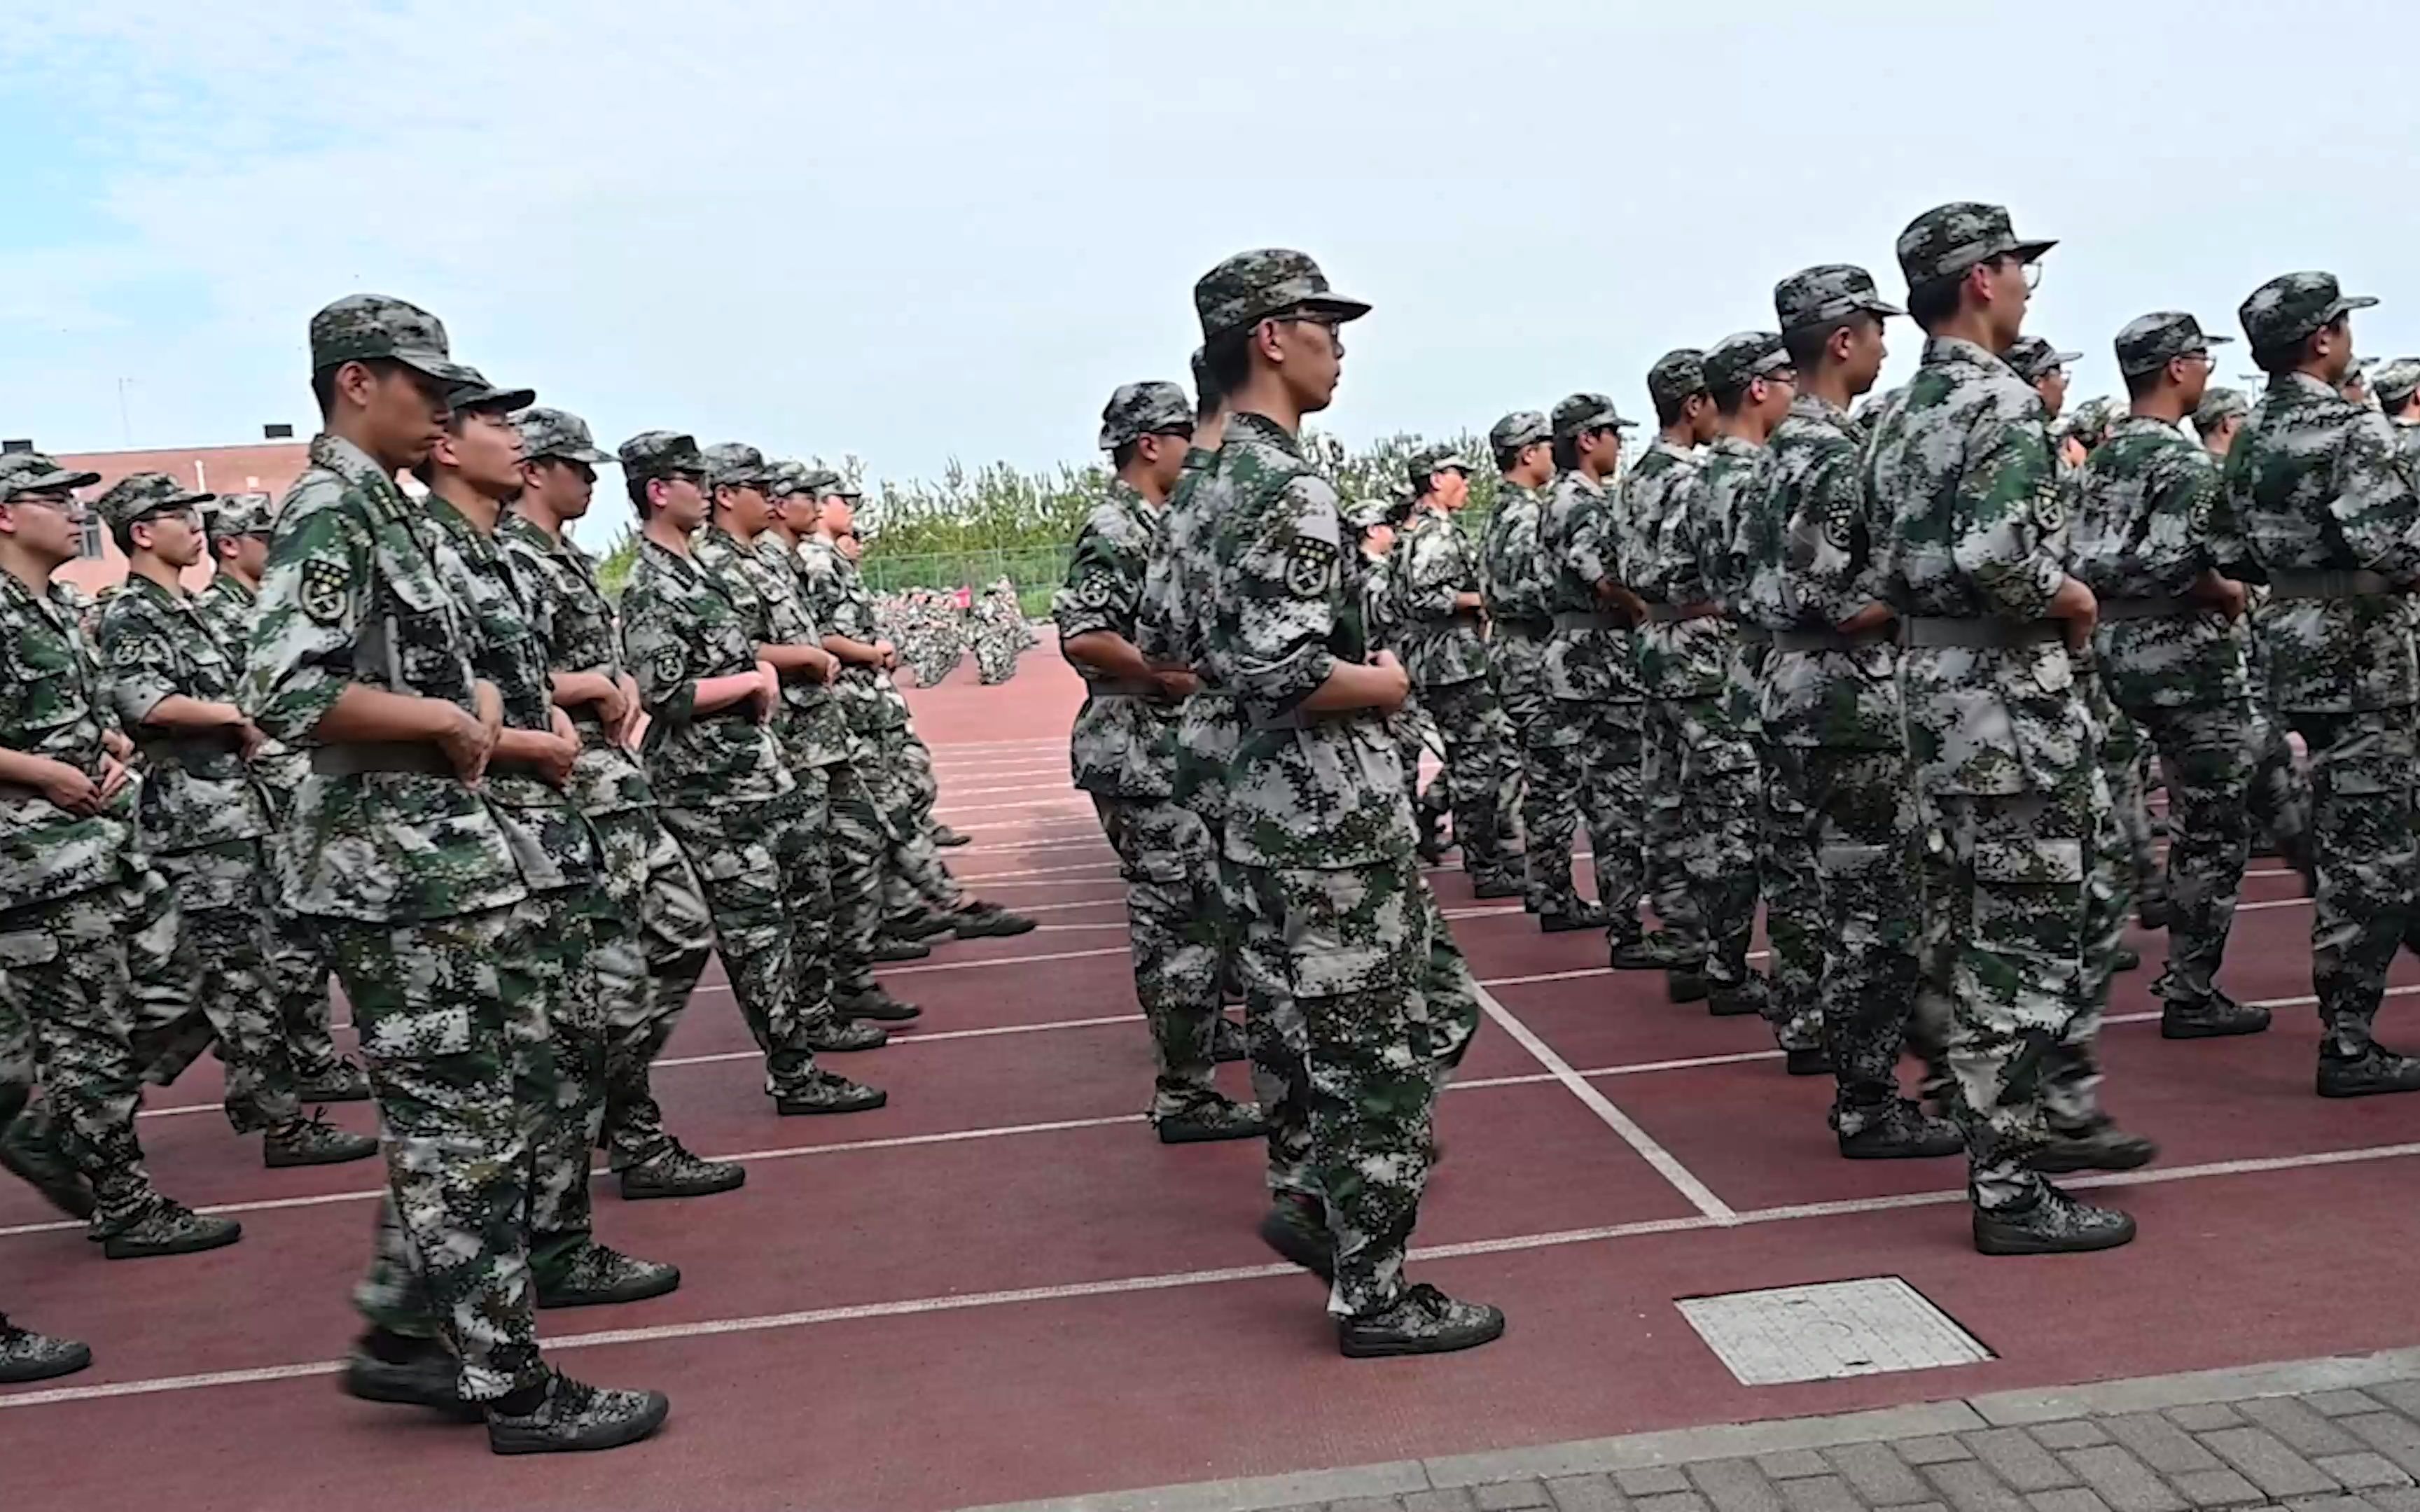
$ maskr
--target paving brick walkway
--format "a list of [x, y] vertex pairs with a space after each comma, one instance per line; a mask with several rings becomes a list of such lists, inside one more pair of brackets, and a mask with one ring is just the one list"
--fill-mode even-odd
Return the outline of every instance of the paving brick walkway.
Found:
[[2299, 1512], [2420, 1512], [2420, 1349], [1978, 1397], [1836, 1416], [1710, 1427], [1517, 1450], [1026, 1504], [992, 1512], [2186, 1512], [2285, 1507]]

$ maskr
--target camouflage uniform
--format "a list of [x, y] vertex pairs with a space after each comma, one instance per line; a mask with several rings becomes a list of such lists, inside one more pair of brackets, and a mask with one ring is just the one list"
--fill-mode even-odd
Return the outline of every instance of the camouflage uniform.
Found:
[[[2405, 593], [2420, 582], [2420, 498], [2387, 422], [2317, 378], [2291, 370], [2275, 372], [2224, 466], [2227, 526], [2242, 533], [2248, 561], [2272, 588], [2258, 625], [2270, 652], [2271, 698], [2310, 751], [2311, 848], [2319, 884], [2313, 926], [2313, 971], [2321, 1024], [2319, 1090], [2332, 1095], [2420, 1088], [2420, 1064], [2382, 1050], [2372, 1035], [2386, 971], [2412, 921], [2415, 859], [2412, 812], [2413, 707], [2420, 697]], [[2375, 301], [2342, 297], [2332, 275], [2295, 272], [2263, 285], [2242, 306], [2242, 326], [2256, 354], [2299, 341], [2334, 318]]]
[[[225, 1108], [235, 1132], [289, 1134], [302, 1121], [294, 1071], [269, 970], [268, 859], [264, 843], [272, 825], [268, 797], [251, 777], [238, 729], [200, 730], [146, 725], [147, 716], [169, 697], [232, 703], [240, 663], [202, 619], [190, 596], [133, 573], [102, 612], [99, 640], [110, 694], [120, 723], [133, 737], [147, 774], [138, 793], [136, 841], [175, 891], [182, 922], [181, 949], [200, 968], [199, 991], [225, 1067]], [[100, 501], [101, 511], [116, 529], [197, 504], [201, 499], [163, 473], [135, 473], [112, 487]]]
[[[23, 1111], [6, 1129], [0, 1159], [65, 1209], [89, 1217], [92, 1236], [119, 1245], [153, 1228], [210, 1229], [213, 1244], [232, 1242], [239, 1229], [228, 1219], [200, 1219], [153, 1188], [135, 1133], [139, 1068], [154, 1054], [154, 1041], [194, 1011], [196, 972], [178, 952], [180, 925], [173, 890], [136, 846], [138, 788], [132, 782], [95, 814], [75, 814], [55, 805], [39, 789], [0, 784], [0, 994], [9, 1005], [0, 1014], [30, 1026], [40, 1091], [27, 1101], [19, 1069], [12, 1065], [0, 1097]], [[36, 592], [9, 571], [0, 574], [0, 748], [67, 764], [101, 782], [107, 760], [102, 736], [118, 726], [93, 650], [70, 595], [54, 582]], [[98, 475], [69, 472], [39, 453], [0, 456], [0, 500], [87, 487]]]
[[[1544, 679], [1544, 655], [1552, 631], [1549, 567], [1540, 552], [1538, 523], [1546, 494], [1508, 481], [1498, 484], [1495, 507], [1480, 548], [1481, 585], [1490, 622], [1488, 649], [1504, 714], [1512, 728], [1521, 818], [1525, 835], [1536, 827], [1543, 805], [1550, 802], [1538, 752], [1552, 711]], [[1565, 918], [1579, 911], [1568, 864], [1559, 876], [1532, 857], [1528, 863], [1527, 898], [1532, 913]], [[1500, 420], [1491, 432], [1491, 445], [1500, 454], [1549, 440], [1552, 427], [1544, 414], [1522, 410]]]
[[[1961, 1088], [1978, 1245], [1999, 1222], [2036, 1223], [2059, 1233], [2063, 1246], [2125, 1242], [2132, 1221], [2056, 1196], [2026, 1163], [2046, 1140], [2041, 1078], [2047, 1058], [2089, 1038], [2083, 956], [2094, 924], [2086, 883], [2109, 803], [2062, 635], [2043, 615], [2066, 577], [2043, 537], [2060, 523], [2056, 482], [2038, 396], [1995, 356], [1966, 340], [1930, 336], [1916, 378], [1883, 416], [1869, 455], [1870, 498], [1887, 598], [1900, 610], [1900, 687], [1916, 791], [1942, 837], [1926, 887], [1927, 967], [1953, 1008], [1948, 1057]], [[1912, 286], [1956, 275], [2002, 254], [2029, 259], [2046, 244], [2019, 242], [1998, 208], [1959, 203], [1922, 215], [1900, 237], [1900, 259]]]
[[[1071, 777], [1075, 786], [1090, 795], [1125, 880], [1136, 993], [1153, 1034], [1157, 1072], [1151, 1112], [1155, 1123], [1227, 1106], [1213, 1082], [1215, 1025], [1219, 1015], [1218, 867], [1210, 832], [1197, 813], [1174, 801], [1178, 709], [1153, 684], [1123, 685], [1080, 663], [1088, 693], [1070, 733]], [[1104, 633], [1140, 646], [1138, 620], [1148, 563], [1161, 529], [1160, 511], [1120, 480], [1086, 520], [1074, 544], [1065, 585], [1054, 597], [1052, 611], [1063, 646], [1080, 636]], [[1192, 406], [1173, 384], [1149, 383], [1119, 388], [1104, 411], [1101, 445], [1109, 450], [1147, 435], [1191, 431]]]
[[[1442, 510], [1417, 504], [1407, 529], [1398, 542], [1391, 586], [1401, 622], [1398, 649], [1423, 709], [1435, 724], [1442, 744], [1453, 807], [1455, 840], [1475, 887], [1484, 895], [1513, 888], [1512, 861], [1497, 810], [1511, 753], [1511, 728], [1497, 699], [1480, 610], [1457, 609], [1456, 597], [1481, 589], [1478, 554], [1457, 522]], [[1455, 469], [1468, 475], [1470, 464], [1457, 455], [1424, 453], [1410, 461], [1414, 488], [1424, 489], [1433, 471]]]
[[[748, 699], [700, 715], [693, 706], [699, 681], [754, 671], [764, 609], [747, 580], [650, 541], [645, 539], [620, 605], [623, 656], [650, 720], [642, 751], [661, 820], [684, 849], [703, 884], [720, 951], [744, 1019], [766, 1057], [766, 1090], [783, 1110], [814, 1111], [852, 1086], [815, 1066], [800, 1005], [801, 970], [795, 933], [798, 904], [806, 887], [793, 873], [812, 846], [798, 834], [797, 782], [773, 734]], [[617, 449], [627, 478], [706, 477], [706, 461], [690, 437], [652, 430], [628, 440]]]
[[[2080, 470], [2071, 533], [2072, 567], [2102, 601], [2096, 648], [2102, 679], [2123, 717], [2142, 725], [2156, 747], [2171, 796], [2167, 965], [2154, 990], [2167, 1006], [2164, 1026], [2172, 1035], [2245, 1032], [2267, 1026], [2267, 1011], [2235, 1006], [2216, 986], [2255, 816], [2300, 848], [2299, 814], [2257, 808], [2268, 795], [2249, 790], [2253, 732], [2242, 647], [2231, 625], [2191, 593], [2203, 573], [2242, 561], [2242, 542], [2221, 535], [2220, 472], [2209, 455], [2166, 420], [2130, 415]], [[2205, 335], [2190, 316], [2162, 313], [2131, 323], [2117, 338], [2121, 369], [2145, 372], [2228, 339]]]
[[[1618, 949], [1641, 940], [1638, 905], [1644, 891], [1642, 764], [1645, 694], [1637, 665], [1636, 637], [1621, 616], [1607, 609], [1597, 594], [1600, 582], [1624, 582], [1618, 503], [1604, 485], [1576, 469], [1561, 473], [1540, 517], [1540, 548], [1553, 574], [1554, 631], [1544, 657], [1544, 677], [1555, 709], [1544, 742], [1545, 788], [1552, 795], [1528, 841], [1550, 875], [1568, 873], [1573, 828], [1584, 811], [1590, 833], [1600, 908], [1605, 911], [1608, 940]], [[1553, 428], [1559, 441], [1589, 429], [1625, 424], [1602, 394], [1571, 395], [1556, 407]]]
[[[366, 1081], [358, 1067], [339, 1057], [331, 1031], [330, 967], [312, 930], [286, 908], [273, 885], [266, 887], [271, 922], [270, 972], [300, 1094], [303, 1101], [360, 1101], [368, 1097]], [[222, 642], [239, 671], [245, 659], [256, 611], [257, 591], [219, 562], [209, 583], [193, 596], [193, 607]], [[276, 741], [265, 741], [250, 759], [251, 774], [269, 797], [272, 821], [267, 845], [282, 843], [286, 822], [309, 766], [308, 752]], [[273, 532], [275, 501], [265, 493], [223, 496], [209, 520], [210, 540], [255, 534], [266, 541]]]
[[973, 640], [981, 683], [987, 687], [1004, 682], [1014, 675], [1021, 653], [1034, 642], [1013, 584], [1005, 578], [995, 580], [977, 600], [971, 615], [975, 627]]
[[[1844, 1149], [1853, 1153], [1956, 1149], [1900, 1095], [1895, 1069], [1908, 1033], [1917, 980], [1921, 832], [1909, 779], [1893, 648], [1886, 627], [1846, 636], [1836, 627], [1882, 599], [1881, 558], [1870, 532], [1860, 459], [1867, 434], [1851, 416], [1804, 387], [1769, 439], [1755, 489], [1739, 523], [1745, 614], [1774, 635], [1759, 713], [1773, 778], [1795, 801], [1776, 809], [1805, 815], [1798, 844], [1812, 853], [1823, 922], [1817, 1003], [1838, 1089], [1829, 1119]], [[1795, 273], [1776, 287], [1776, 311], [1785, 331], [1819, 329], [1861, 312], [1886, 317], [1903, 313], [1880, 299], [1868, 273], [1847, 265], [1827, 265]]]

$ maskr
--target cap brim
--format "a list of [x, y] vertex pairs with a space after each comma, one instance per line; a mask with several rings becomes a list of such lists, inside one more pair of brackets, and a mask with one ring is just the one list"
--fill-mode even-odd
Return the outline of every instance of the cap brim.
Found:
[[484, 378], [475, 369], [455, 363], [439, 353], [418, 350], [398, 350], [389, 355], [396, 361], [442, 383], [461, 387], [485, 386]]
[[2081, 360], [2085, 354], [2079, 351], [2064, 351], [2055, 350], [2048, 355], [2044, 367], [2062, 367], [2070, 365]]
[[2006, 255], [2017, 256], [2021, 261], [2029, 263], [2036, 260], [2059, 244], [2055, 239], [2040, 240], [2020, 240], [2013, 243], [2007, 251]]
[[450, 407], [461, 409], [474, 409], [517, 410], [527, 407], [535, 400], [535, 390], [505, 390], [486, 386], [447, 396]]
[[1857, 307], [1865, 312], [1883, 316], [1904, 316], [1907, 313], [1904, 309], [1875, 297], [1868, 297]]
[[97, 485], [101, 481], [101, 474], [90, 471], [69, 471], [61, 470], [15, 485], [9, 491], [13, 493], [80, 489]]
[[2203, 340], [2205, 347], [2211, 347], [2233, 344], [2237, 338], [2227, 335], [2203, 332]]
[[532, 455], [528, 459], [533, 461], [553, 459], [580, 462], [593, 467], [618, 464], [618, 457], [593, 447], [548, 450]]
[[2373, 307], [2380, 302], [2376, 297], [2363, 296], [2346, 296], [2338, 299], [2333, 302], [2319, 323], [2322, 326], [2353, 310]]

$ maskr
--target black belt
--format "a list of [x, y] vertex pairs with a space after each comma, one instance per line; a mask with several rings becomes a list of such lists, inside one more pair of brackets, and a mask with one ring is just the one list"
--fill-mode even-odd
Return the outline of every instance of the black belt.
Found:
[[1553, 617], [1510, 616], [1498, 614], [1494, 621], [1499, 628], [1532, 635], [1549, 634], [1554, 627]]
[[310, 752], [311, 768], [316, 775], [337, 777], [375, 773], [396, 773], [453, 777], [456, 770], [451, 761], [434, 746], [411, 742], [371, 742], [316, 747]]
[[1733, 622], [1732, 626], [1742, 642], [1747, 645], [1760, 646], [1769, 645], [1773, 640], [1773, 632], [1765, 626]]
[[1989, 618], [1902, 617], [1898, 623], [1897, 642], [1906, 648], [2010, 649], [2048, 643], [2063, 640], [2063, 627], [2049, 621], [2017, 623]]
[[2327, 599], [2390, 595], [2399, 592], [2381, 574], [2366, 570], [2293, 570], [2270, 573], [2270, 585], [2274, 598], [2300, 599]]
[[1163, 692], [1156, 683], [1106, 679], [1087, 684], [1087, 691], [1091, 697], [1103, 697], [1160, 698]]
[[2176, 596], [2102, 600], [2099, 606], [2099, 618], [2103, 624], [2182, 616], [2203, 611], [2209, 607], [2189, 599]]
[[1776, 650], [1787, 652], [1846, 652], [1884, 643], [1890, 639], [1890, 631], [1885, 626], [1877, 625], [1853, 634], [1846, 634], [1831, 628], [1799, 627], [1772, 631], [1772, 642]]
[[1616, 612], [1577, 610], [1557, 612], [1553, 618], [1553, 628], [1559, 632], [1584, 630], [1626, 631], [1633, 627], [1627, 616]]

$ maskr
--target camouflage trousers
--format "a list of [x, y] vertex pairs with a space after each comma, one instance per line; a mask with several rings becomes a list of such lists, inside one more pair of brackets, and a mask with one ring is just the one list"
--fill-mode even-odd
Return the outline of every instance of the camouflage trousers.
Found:
[[[1970, 1196], [1981, 1208], [2002, 1209], [2028, 1204], [2041, 1185], [2026, 1161], [2047, 1139], [2052, 1106], [2072, 1113], [2078, 1086], [2088, 1093], [2101, 1010], [2087, 997], [2086, 945], [2103, 927], [2087, 884], [2108, 825], [2106, 790], [2097, 766], [2086, 764], [2053, 791], [2007, 795], [1936, 793], [1927, 795], [1940, 832], [1925, 867], [1923, 961], [1931, 991], [1948, 1005], [1947, 1058], [1960, 1094], [1954, 1105], [1968, 1145]], [[2055, 1078], [2069, 1084], [2065, 1095], [2052, 1086]]]
[[[1391, 1304], [1404, 1289], [1403, 1267], [1428, 1169], [1439, 1049], [1421, 988], [1429, 959], [1430, 907], [1416, 866], [1409, 857], [1388, 865], [1337, 870], [1235, 868], [1240, 968], [1249, 993], [1277, 1008], [1288, 1032], [1299, 1033], [1306, 1077], [1300, 1133], [1308, 1141], [1309, 1181], [1323, 1200], [1335, 1247], [1335, 1280], [1328, 1307], [1340, 1317], [1373, 1313]], [[1274, 1112], [1282, 1119], [1293, 1113], [1281, 1099]]]
[[1512, 749], [1505, 797], [1498, 812], [1518, 817], [1523, 852], [1527, 901], [1532, 911], [1558, 911], [1573, 893], [1567, 855], [1560, 877], [1537, 864], [1528, 840], [1540, 811], [1542, 783], [1539, 737], [1554, 711], [1544, 680], [1544, 650], [1550, 631], [1543, 626], [1498, 621], [1491, 638], [1490, 648], [1500, 702], [1510, 729]]
[[883, 917], [895, 922], [927, 911], [953, 912], [964, 903], [964, 893], [931, 841], [932, 816], [939, 793], [927, 748], [906, 726], [896, 726], [871, 738], [876, 756], [858, 769], [880, 815], [886, 840], [881, 878]]
[[[1751, 876], [1762, 893], [1770, 948], [1769, 969], [1761, 1010], [1779, 1047], [1786, 1051], [1817, 1051], [1826, 1044], [1821, 993], [1825, 940], [1831, 931], [1824, 915], [1814, 830], [1815, 821], [1798, 785], [1783, 777], [1774, 750], [1759, 739], [1754, 746], [1758, 784], [1756, 853]], [[1693, 804], [1698, 784], [1691, 783]]]
[[2169, 795], [2169, 829], [2172, 841], [2166, 865], [2167, 963], [2153, 991], [2163, 1001], [2187, 1010], [2208, 1004], [2220, 996], [2215, 980], [2225, 951], [2248, 856], [2251, 823], [2256, 814], [2276, 830], [2299, 838], [2299, 815], [2260, 811], [2266, 795], [2252, 787], [2253, 745], [2248, 706], [2240, 703], [2190, 707], [2146, 706], [2133, 711], [2158, 755]]
[[2256, 814], [2279, 816], [2266, 821], [2283, 855], [2295, 865], [2307, 867], [2311, 822], [2309, 783], [2295, 760], [2284, 719], [2257, 702], [2252, 702], [2246, 723], [2250, 800]]
[[1419, 697], [1440, 734], [1450, 789], [1455, 842], [1461, 851], [1463, 870], [1480, 882], [1514, 876], [1517, 859], [1506, 838], [1504, 817], [1498, 809], [1512, 757], [1512, 730], [1487, 676], [1422, 688]]
[[388, 1180], [369, 1271], [354, 1290], [355, 1305], [374, 1325], [410, 1335], [441, 1337], [458, 1357], [459, 1390], [470, 1400], [490, 1400], [541, 1378], [530, 1255], [536, 1124], [552, 1107], [556, 1088], [532, 1080], [540, 1058], [526, 1052], [528, 1004], [541, 993], [540, 937], [549, 910], [525, 903], [447, 918], [396, 923], [321, 919], [332, 962], [351, 1003], [380, 1119]]
[[2309, 750], [2312, 808], [2310, 848], [2316, 880], [2312, 970], [2321, 1026], [2321, 1056], [2358, 1058], [2375, 1046], [2373, 1027], [2396, 949], [2412, 929], [2414, 882], [2420, 867], [2415, 848], [2412, 786], [2414, 752], [2413, 712], [2405, 708], [2344, 714], [2291, 713], [2288, 717]]
[[2112, 700], [2105, 681], [2090, 659], [2077, 659], [2075, 684], [2095, 736], [2098, 760], [2111, 798], [2108, 826], [2101, 845], [2102, 878], [2096, 885], [2110, 894], [2115, 912], [2106, 939], [2096, 941], [2086, 962], [2097, 969], [2105, 969], [2121, 941], [2124, 921], [2141, 903], [2156, 901], [2164, 892], [2149, 812], [2145, 776], [2146, 748], [2138, 727]]
[[[791, 795], [765, 802], [727, 804], [706, 811], [667, 805], [658, 815], [687, 855], [704, 889], [717, 946], [743, 1019], [766, 1059], [765, 1091], [777, 1097], [803, 1084], [815, 1065], [805, 1037], [801, 983], [813, 984], [815, 968], [800, 965], [797, 911], [805, 889], [792, 871], [814, 847], [799, 835], [799, 808]], [[830, 1012], [828, 986], [821, 1011]]]
[[1014, 675], [1019, 655], [1023, 648], [1023, 636], [1000, 625], [985, 625], [975, 631], [972, 644], [977, 662], [980, 681], [985, 686], [999, 685]]
[[1814, 939], [1822, 952], [1816, 995], [1823, 1043], [1838, 1084], [1830, 1124], [1843, 1137], [1860, 1133], [1886, 1113], [1900, 1097], [1896, 1067], [1907, 1037], [1917, 980], [1917, 946], [1921, 926], [1919, 848], [1921, 836], [1904, 757], [1895, 750], [1770, 746], [1771, 783], [1787, 790], [1787, 801], [1769, 804], [1769, 810], [1799, 825], [1794, 850], [1811, 856], [1818, 905]]
[[851, 995], [868, 991], [875, 985], [873, 951], [886, 916], [885, 881], [892, 839], [862, 765], [852, 762], [828, 767], [831, 916], [831, 983], [834, 995]]
[[92, 1185], [97, 1205], [89, 1231], [105, 1238], [144, 1219], [158, 1198], [145, 1166], [136, 1130], [140, 1067], [149, 1063], [194, 1011], [198, 974], [178, 949], [183, 928], [171, 888], [156, 871], [129, 854], [112, 884], [62, 900], [0, 912], [0, 995], [9, 1001], [8, 1014], [31, 1026], [39, 1091], [23, 1109], [18, 1137], [64, 1157]]
[[1119, 858], [1126, 897], [1136, 994], [1154, 1040], [1156, 1072], [1152, 1118], [1177, 1117], [1221, 1099], [1214, 1084], [1213, 1031], [1220, 1011], [1219, 934], [1224, 907], [1217, 894], [1219, 872], [1209, 831], [1198, 816], [1168, 799], [1094, 795], [1093, 800], [1106, 837]]
[[673, 1143], [652, 1091], [650, 1069], [677, 1026], [715, 943], [712, 919], [695, 870], [651, 808], [630, 808], [591, 817], [601, 860], [600, 887], [589, 895], [603, 905], [593, 928], [593, 964], [605, 1025], [604, 1140], [612, 1168], [618, 1171], [650, 1161]]
[[1655, 775], [1647, 798], [1649, 876], [1681, 895], [1669, 913], [1660, 892], [1655, 910], [1679, 943], [1704, 956], [1709, 985], [1730, 991], [1745, 987], [1759, 890], [1759, 766], [1754, 745], [1730, 719], [1723, 699], [1654, 700], [1644, 705], [1649, 760]]
[[262, 841], [238, 839], [197, 850], [157, 855], [153, 861], [176, 895], [182, 922], [181, 952], [199, 968], [198, 995], [225, 1069], [224, 1105], [229, 1122], [239, 1134], [285, 1128], [300, 1119], [295, 1069], [271, 965], [271, 928], [268, 906], [268, 856]]
[[[271, 924], [270, 968], [290, 1057], [299, 1082], [324, 1081], [336, 1073], [340, 1057], [332, 1035], [331, 969], [315, 925], [287, 909], [273, 880], [265, 886]], [[272, 784], [270, 789], [279, 832], [267, 842], [269, 877], [278, 875], [277, 847], [285, 842], [284, 825], [294, 800], [294, 792]]]
[[1543, 804], [1529, 839], [1549, 876], [1569, 875], [1574, 830], [1584, 814], [1588, 825], [1600, 905], [1606, 911], [1608, 938], [1617, 943], [1638, 938], [1642, 932], [1637, 913], [1644, 889], [1643, 703], [1557, 700], [1554, 724], [1542, 749], [1547, 802]]

